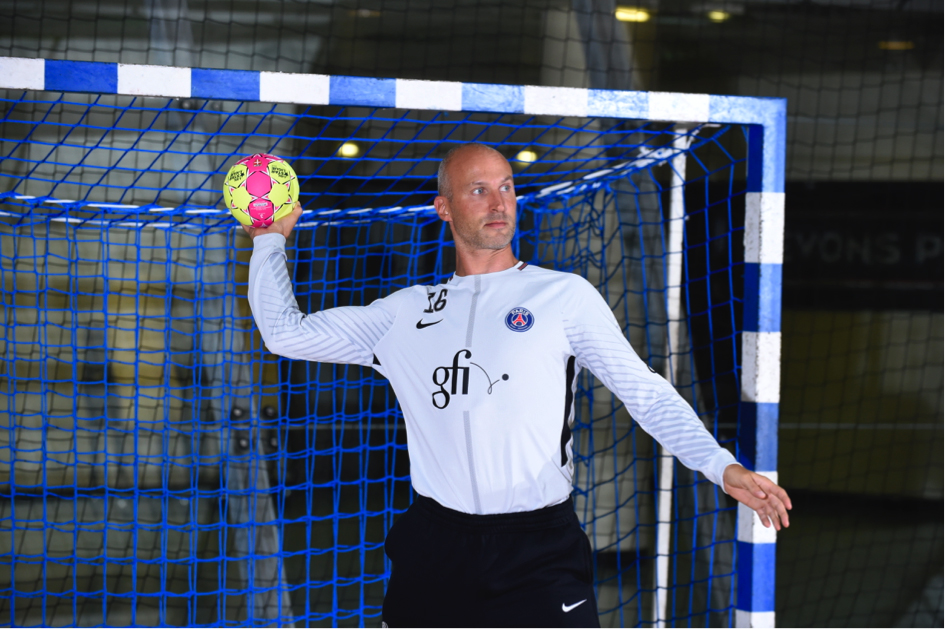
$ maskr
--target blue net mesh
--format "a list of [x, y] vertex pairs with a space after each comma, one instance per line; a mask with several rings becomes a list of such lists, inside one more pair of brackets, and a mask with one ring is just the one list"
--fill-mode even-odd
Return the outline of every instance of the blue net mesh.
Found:
[[[220, 101], [189, 101], [7, 92], [0, 130], [0, 353], [0, 620], [13, 626], [377, 625], [388, 570], [383, 549], [384, 533], [412, 501], [403, 417], [386, 379], [360, 367], [287, 361], [264, 351], [244, 297], [251, 242], [220, 207], [222, 182], [228, 166], [247, 153], [268, 152], [287, 158], [299, 175], [305, 213], [289, 247], [290, 267], [302, 310], [364, 304], [404, 286], [442, 282], [453, 270], [453, 249], [446, 229], [431, 211], [437, 162], [450, 147], [472, 139], [494, 146], [512, 160], [519, 200], [518, 256], [536, 265], [583, 274], [601, 290], [641, 358], [671, 379], [722, 443], [732, 444], [737, 424], [746, 138], [742, 127], [676, 127], [667, 123], [329, 107], [306, 108]], [[702, 477], [676, 464], [672, 480], [672, 524], [658, 529], [658, 451], [617, 400], [586, 372], [579, 383], [575, 440], [575, 505], [594, 548], [601, 617], [605, 625], [647, 625], [660, 616], [670, 625], [731, 625], [734, 605], [734, 512], [726, 497]], [[669, 534], [669, 582], [656, 579], [657, 537]], [[658, 585], [667, 595], [666, 609], [658, 609]], [[668, 246], [675, 229], [681, 248]]]

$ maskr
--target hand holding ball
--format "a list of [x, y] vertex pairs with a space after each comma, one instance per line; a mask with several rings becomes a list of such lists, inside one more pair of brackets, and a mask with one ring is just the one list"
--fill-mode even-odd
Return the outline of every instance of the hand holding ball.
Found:
[[269, 154], [255, 154], [238, 161], [228, 172], [223, 186], [224, 200], [231, 214], [244, 226], [255, 228], [267, 228], [275, 221], [290, 214], [299, 196], [299, 186], [297, 176], [289, 164], [280, 158]]

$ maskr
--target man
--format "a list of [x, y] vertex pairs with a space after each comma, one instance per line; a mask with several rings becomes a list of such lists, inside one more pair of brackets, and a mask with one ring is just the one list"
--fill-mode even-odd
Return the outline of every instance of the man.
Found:
[[765, 526], [787, 526], [790, 501], [785, 491], [767, 479], [744, 469], [706, 430], [691, 408], [664, 379], [649, 370], [627, 342], [607, 305], [594, 288], [580, 276], [541, 269], [516, 260], [510, 245], [516, 227], [516, 199], [511, 167], [500, 153], [480, 144], [467, 144], [451, 150], [440, 164], [435, 210], [450, 226], [456, 249], [456, 273], [438, 287], [413, 286], [364, 307], [342, 307], [307, 315], [298, 311], [285, 263], [284, 244], [302, 209], [264, 229], [245, 228], [254, 240], [248, 299], [268, 350], [289, 358], [371, 365], [390, 380], [405, 415], [413, 485], [419, 498], [390, 530], [384, 547], [393, 565], [382, 618], [388, 626], [599, 626], [592, 584], [591, 549], [571, 505], [572, 475], [571, 426], [576, 375], [586, 367], [623, 401], [634, 418], [687, 466], [698, 470], [757, 512]]

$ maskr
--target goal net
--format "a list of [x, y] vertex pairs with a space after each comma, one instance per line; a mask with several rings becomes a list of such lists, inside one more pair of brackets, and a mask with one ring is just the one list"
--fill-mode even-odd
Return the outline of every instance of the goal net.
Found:
[[[748, 126], [577, 116], [422, 110], [387, 106], [293, 105], [208, 98], [162, 98], [10, 89], [3, 91], [0, 152], [0, 618], [11, 626], [377, 625], [389, 566], [382, 551], [385, 533], [412, 500], [402, 412], [385, 380], [368, 368], [285, 360], [267, 353], [254, 327], [245, 297], [251, 241], [221, 207], [223, 176], [244, 155], [263, 151], [287, 158], [299, 175], [304, 214], [287, 248], [296, 294], [304, 311], [367, 303], [403, 287], [445, 281], [454, 268], [449, 232], [432, 210], [438, 161], [450, 147], [472, 140], [493, 146], [511, 160], [520, 202], [516, 254], [531, 264], [581, 274], [599, 288], [641, 358], [672, 382], [721, 442], [733, 448], [739, 415]], [[736, 607], [735, 508], [718, 488], [662, 453], [611, 393], [585, 371], [579, 382], [575, 425], [575, 505], [593, 547], [601, 618], [605, 625], [732, 625]]]

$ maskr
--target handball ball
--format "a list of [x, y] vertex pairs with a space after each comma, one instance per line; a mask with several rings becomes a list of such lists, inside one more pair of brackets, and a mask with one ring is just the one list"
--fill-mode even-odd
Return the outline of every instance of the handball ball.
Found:
[[228, 172], [223, 187], [224, 199], [228, 209], [241, 224], [256, 228], [264, 228], [290, 213], [299, 195], [299, 186], [296, 174], [287, 162], [276, 156], [261, 153], [252, 155], [239, 160]]

